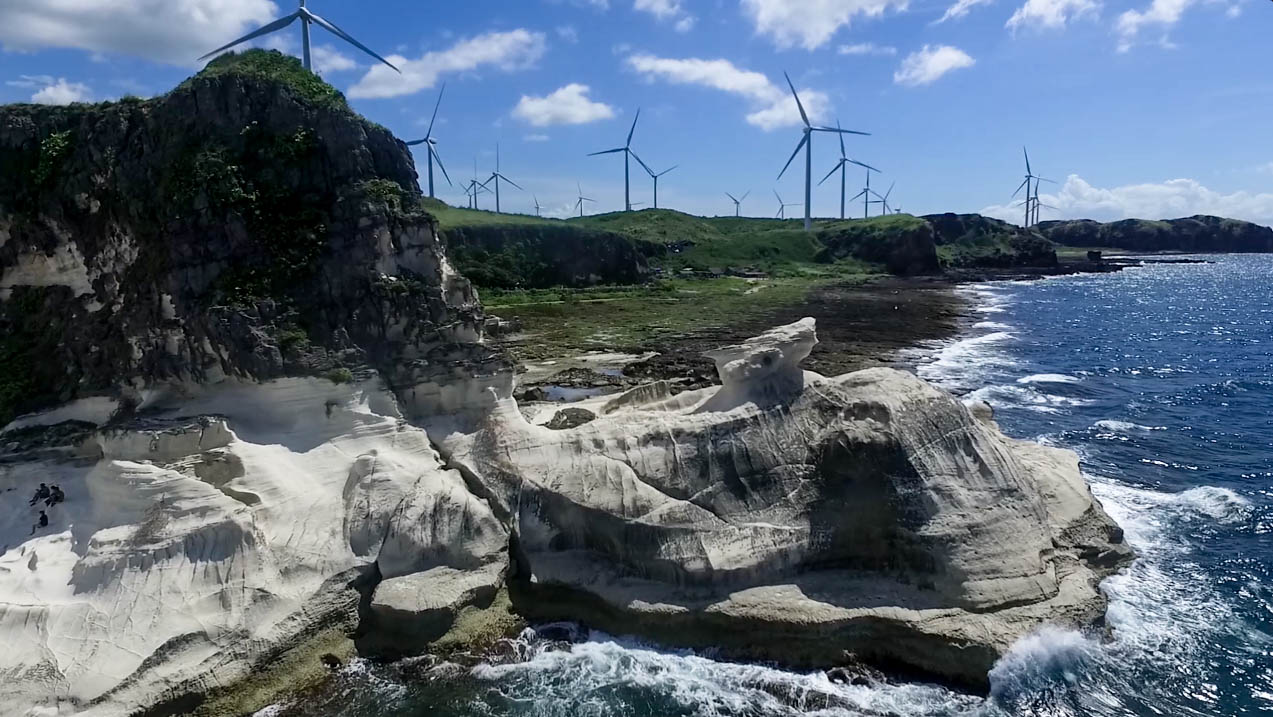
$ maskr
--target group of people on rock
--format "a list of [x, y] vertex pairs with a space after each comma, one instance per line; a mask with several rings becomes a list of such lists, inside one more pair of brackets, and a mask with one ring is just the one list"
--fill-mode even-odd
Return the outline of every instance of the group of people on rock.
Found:
[[[33, 507], [43, 500], [46, 508], [50, 509], [55, 505], [65, 500], [65, 494], [59, 486], [55, 485], [50, 486], [41, 482], [28, 504]], [[49, 525], [49, 519], [45, 510], [41, 509], [36, 522], [32, 527], [31, 536], [39, 530]]]

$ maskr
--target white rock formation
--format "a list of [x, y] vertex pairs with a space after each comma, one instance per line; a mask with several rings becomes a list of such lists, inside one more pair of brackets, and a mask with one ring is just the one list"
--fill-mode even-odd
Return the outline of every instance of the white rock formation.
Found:
[[[909, 374], [879, 368], [827, 379], [798, 367], [817, 341], [810, 318], [714, 353], [723, 386], [673, 395], [664, 383], [586, 402], [595, 420], [555, 431], [526, 421], [499, 375], [438, 387], [432, 405], [461, 404], [454, 415], [432, 416], [423, 429], [402, 418], [398, 399], [371, 382], [343, 386], [316, 378], [152, 392], [127, 430], [88, 430], [68, 448], [34, 444], [56, 418], [94, 419], [108, 411], [88, 403], [11, 425], [0, 444], [30, 449], [0, 465], [0, 677], [0, 713], [121, 715], [190, 692], [233, 683], [301, 638], [323, 628], [353, 628], [357, 618], [356, 579], [382, 580], [370, 598], [361, 646], [389, 653], [429, 643], [469, 604], [486, 605], [507, 579], [515, 608], [530, 618], [570, 619], [679, 644], [720, 646], [732, 654], [821, 667], [844, 661], [847, 654], [977, 684], [1012, 641], [1046, 621], [1086, 624], [1104, 609], [1095, 583], [1130, 556], [1119, 532], [1087, 490], [1072, 453], [1005, 438], [984, 408], [971, 409]], [[36, 511], [25, 502], [40, 481], [62, 486], [67, 501], [49, 509], [50, 527], [30, 533]], [[408, 411], [424, 403], [407, 395]]]
[[[443, 469], [424, 432], [397, 417], [392, 397], [371, 386], [341, 386], [319, 379], [285, 379], [262, 385], [231, 385], [186, 398], [168, 410], [156, 404], [153, 421], [173, 425], [172, 416], [213, 414], [223, 417], [182, 429], [97, 431], [79, 445], [77, 458], [45, 459], [0, 466], [0, 630], [6, 650], [0, 651], [0, 713], [123, 715], [190, 690], [202, 690], [240, 680], [260, 660], [324, 625], [354, 626], [359, 595], [350, 584], [375, 563], [387, 578], [429, 570], [504, 571], [508, 533], [482, 501], [471, 495], [458, 472]], [[51, 525], [30, 535], [36, 510], [26, 504], [38, 481], [62, 486], [67, 501], [47, 509]]]

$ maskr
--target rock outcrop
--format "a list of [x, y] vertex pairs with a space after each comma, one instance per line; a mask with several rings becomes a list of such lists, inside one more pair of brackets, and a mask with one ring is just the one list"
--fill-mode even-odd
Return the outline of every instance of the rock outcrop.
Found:
[[936, 243], [945, 265], [952, 268], [1054, 267], [1058, 262], [1054, 246], [1047, 237], [1032, 229], [1028, 229], [997, 219], [976, 214], [962, 214], [947, 213], [923, 216], [933, 229]]
[[1038, 228], [1043, 235], [1057, 244], [1080, 247], [1105, 247], [1136, 251], [1230, 252], [1273, 252], [1273, 230], [1268, 227], [1244, 221], [1210, 216], [1197, 215], [1191, 217], [1160, 221], [1130, 219], [1104, 223], [1088, 220], [1042, 221]]
[[525, 615], [543, 619], [579, 619], [605, 629], [644, 634], [676, 644], [719, 647], [733, 654], [807, 666], [837, 664], [849, 655], [982, 686], [989, 668], [1014, 640], [1046, 621], [1086, 624], [1101, 616], [1104, 604], [1095, 583], [1131, 557], [1119, 530], [1089, 493], [1072, 453], [1005, 438], [983, 412], [979, 418], [956, 399], [906, 373], [877, 368], [828, 379], [798, 368], [816, 341], [812, 319], [808, 319], [714, 353], [723, 386], [671, 396], [654, 392], [617, 403], [584, 426], [556, 431], [527, 423], [510, 398], [477, 431], [452, 433], [441, 442], [449, 462], [486, 487], [496, 513], [508, 515], [514, 539], [515, 604]]

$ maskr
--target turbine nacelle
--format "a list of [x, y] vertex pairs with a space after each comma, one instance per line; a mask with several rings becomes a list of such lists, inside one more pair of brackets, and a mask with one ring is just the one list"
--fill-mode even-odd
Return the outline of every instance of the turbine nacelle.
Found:
[[400, 74], [402, 73], [396, 66], [367, 47], [331, 22], [308, 10], [304, 0], [300, 0], [298, 10], [291, 14], [266, 24], [256, 30], [198, 58], [201, 61], [240, 44], [285, 28], [299, 19], [302, 23], [303, 64], [307, 70], [311, 70], [311, 59], [309, 25], [314, 24], [352, 45]]

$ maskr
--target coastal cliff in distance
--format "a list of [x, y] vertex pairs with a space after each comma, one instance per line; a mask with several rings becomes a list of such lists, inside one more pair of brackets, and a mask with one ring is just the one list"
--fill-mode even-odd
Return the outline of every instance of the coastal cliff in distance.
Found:
[[[985, 689], [989, 668], [1020, 638], [1048, 623], [1081, 628], [1101, 621], [1106, 602], [1097, 584], [1133, 558], [1121, 532], [1090, 492], [1073, 453], [1003, 436], [984, 403], [971, 406], [905, 372], [878, 368], [828, 378], [801, 368], [817, 340], [815, 321], [806, 318], [708, 353], [721, 384], [677, 393], [662, 381], [574, 404], [576, 420], [557, 422], [514, 399], [514, 367], [485, 337], [486, 318], [472, 285], [452, 264], [437, 206], [420, 199], [411, 155], [401, 141], [350, 111], [342, 96], [287, 56], [257, 50], [221, 57], [166, 96], [92, 106], [0, 108], [0, 546], [0, 714], [243, 714], [326, 673], [321, 657], [481, 654], [530, 620], [571, 619], [617, 632], [805, 668], [871, 664]], [[934, 246], [920, 219], [902, 217], [909, 238], [897, 255], [877, 233], [845, 232], [842, 247], [909, 269], [913, 252]], [[40, 526], [28, 500], [41, 481], [65, 491]]]
[[1273, 228], [1240, 220], [1201, 215], [1184, 218], [1167, 220], [1129, 219], [1105, 223], [1087, 220], [1043, 221], [1036, 227], [1044, 237], [1059, 245], [1094, 248], [1113, 248], [1141, 252], [1172, 251], [1194, 253], [1258, 253], [1273, 252]]

